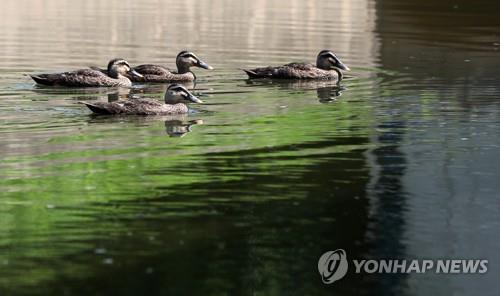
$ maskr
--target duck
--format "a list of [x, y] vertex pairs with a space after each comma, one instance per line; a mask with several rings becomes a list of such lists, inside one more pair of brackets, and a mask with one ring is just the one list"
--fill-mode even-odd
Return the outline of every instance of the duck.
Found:
[[202, 103], [204, 102], [195, 96], [183, 86], [179, 84], [172, 84], [167, 89], [164, 96], [164, 103], [152, 98], [141, 98], [115, 101], [111, 102], [80, 102], [88, 107], [93, 112], [99, 114], [141, 115], [163, 115], [186, 114], [190, 111], [184, 102]]
[[[131, 80], [135, 82], [150, 82], [154, 83], [177, 82], [188, 82], [196, 80], [196, 75], [190, 71], [190, 67], [197, 67], [209, 70], [213, 70], [213, 68], [199, 58], [192, 52], [184, 50], [177, 55], [176, 59], [177, 73], [161, 65], [149, 64], [145, 64], [134, 67], [134, 70], [142, 75], [142, 77], [130, 77]], [[92, 69], [101, 71], [106, 74], [106, 70], [100, 69], [95, 67], [91, 67]]]
[[116, 58], [109, 61], [106, 72], [90, 69], [82, 69], [68, 72], [47, 74], [43, 74], [29, 75], [37, 84], [52, 86], [83, 87], [131, 87], [132, 83], [128, 76], [133, 77], [142, 77], [142, 75], [134, 70], [127, 61], [121, 58]]
[[273, 66], [251, 69], [241, 69], [247, 74], [250, 79], [257, 78], [288, 79], [322, 79], [335, 80], [339, 81], [343, 79], [343, 74], [341, 70], [346, 71], [351, 70], [346, 65], [342, 63], [338, 57], [330, 50], [321, 50], [317, 56], [316, 65], [303, 63], [291, 63], [281, 66]]

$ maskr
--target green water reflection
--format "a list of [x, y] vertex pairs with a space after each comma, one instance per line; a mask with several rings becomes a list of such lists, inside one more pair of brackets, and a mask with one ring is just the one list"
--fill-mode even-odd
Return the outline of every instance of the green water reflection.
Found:
[[[498, 209], [499, 93], [499, 8], [495, 1], [405, 1], [258, 1], [206, 2], [140, 1], [72, 2], [57, 0], [49, 2], [7, 1], [0, 13], [0, 154], [0, 295], [429, 295], [493, 295], [498, 289]], [[186, 86], [205, 101], [186, 116], [145, 117], [93, 116], [78, 101], [109, 100], [147, 96], [160, 99], [167, 85], [138, 85], [132, 89], [73, 89], [36, 87], [24, 74], [99, 65], [111, 57], [123, 56], [133, 64], [149, 62], [172, 66], [178, 50], [189, 48], [203, 56], [217, 71], [197, 71], [198, 82]], [[350, 270], [346, 277], [333, 285], [324, 285], [317, 271], [317, 260], [325, 251], [344, 248], [350, 258], [487, 258], [492, 268], [484, 275], [441, 275], [431, 274], [359, 275]], [[342, 83], [248, 80], [238, 68], [312, 59], [321, 48], [332, 48], [353, 70]]]

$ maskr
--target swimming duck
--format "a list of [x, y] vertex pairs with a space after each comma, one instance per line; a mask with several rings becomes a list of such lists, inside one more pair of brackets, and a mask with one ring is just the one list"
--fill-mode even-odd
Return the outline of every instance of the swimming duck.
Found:
[[33, 80], [38, 84], [54, 86], [56, 85], [60, 86], [79, 87], [101, 87], [105, 86], [110, 87], [130, 87], [132, 84], [131, 80], [125, 75], [129, 75], [139, 77], [143, 76], [132, 69], [128, 62], [120, 58], [109, 61], [106, 73], [92, 69], [84, 69], [68, 72], [49, 74], [30, 75]]
[[189, 51], [182, 51], [177, 55], [176, 60], [177, 72], [173, 72], [167, 68], [159, 65], [148, 64], [140, 65], [134, 68], [138, 73], [142, 74], [145, 78], [137, 79], [135, 81], [158, 82], [190, 81], [194, 81], [196, 77], [194, 73], [190, 71], [190, 67], [199, 67], [205, 69], [212, 70], [213, 68], [199, 58], [193, 53]]
[[267, 67], [252, 69], [241, 69], [251, 78], [262, 78], [285, 79], [327, 79], [340, 81], [343, 76], [341, 70], [349, 71], [350, 69], [340, 61], [340, 59], [330, 50], [323, 50], [317, 55], [316, 65], [301, 63], [292, 63], [281, 66], [273, 67]]
[[[139, 65], [133, 69], [144, 76], [142, 77], [130, 77], [131, 80], [135, 82], [155, 82], [159, 83], [166, 82], [178, 82], [193, 81], [197, 78], [194, 73], [190, 71], [190, 67], [199, 67], [205, 69], [212, 70], [213, 68], [197, 57], [194, 53], [187, 51], [182, 51], [177, 55], [176, 60], [177, 72], [174, 72], [167, 68], [159, 65], [149, 64]], [[91, 69], [98, 70], [106, 74], [106, 70], [100, 69], [96, 67], [91, 67]]]
[[141, 99], [120, 100], [112, 102], [96, 102], [92, 103], [86, 102], [80, 102], [87, 106], [92, 112], [100, 114], [112, 114], [145, 115], [161, 115], [184, 114], [188, 113], [188, 107], [183, 103], [189, 101], [195, 103], [204, 103], [187, 90], [184, 86], [178, 84], [174, 84], [169, 86], [164, 95], [164, 103], [158, 101], [154, 99], [145, 98]]

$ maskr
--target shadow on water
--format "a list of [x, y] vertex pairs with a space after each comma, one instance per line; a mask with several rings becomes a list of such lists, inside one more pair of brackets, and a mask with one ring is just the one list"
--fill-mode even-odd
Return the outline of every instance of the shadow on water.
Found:
[[[290, 295], [329, 295], [331, 291], [322, 284], [316, 271], [317, 257], [334, 246], [346, 248], [353, 257], [368, 252], [364, 248], [365, 233], [368, 227], [365, 189], [370, 178], [364, 150], [350, 150], [343, 152], [335, 152], [339, 147], [367, 144], [367, 138], [328, 138], [320, 141], [282, 146], [226, 152], [213, 152], [200, 155], [200, 162], [144, 172], [148, 177], [188, 179], [184, 185], [180, 182], [172, 186], [159, 186], [149, 189], [156, 195], [94, 204], [90, 213], [84, 209], [77, 213], [87, 219], [86, 227], [108, 233], [110, 237], [92, 242], [100, 251], [89, 249], [82, 253], [71, 255], [72, 264], [86, 264], [89, 270], [81, 280], [60, 275], [40, 288], [55, 294], [76, 292], [98, 295], [118, 294], [122, 295], [153, 294], [187, 294], [192, 295], [226, 293], [232, 294], [272, 294], [272, 291], [286, 291]], [[354, 277], [341, 282], [335, 289], [341, 292], [368, 294], [370, 287], [356, 288], [362, 279]], [[305, 149], [315, 151], [333, 151], [307, 155], [295, 154]], [[188, 177], [193, 174], [201, 177], [194, 180]], [[128, 285], [117, 285], [125, 281]]]
[[[380, 146], [370, 152], [371, 161], [380, 169], [371, 180], [371, 184], [367, 188], [371, 200], [370, 213], [370, 222], [368, 227], [366, 244], [370, 246], [369, 250], [362, 258], [381, 259], [405, 259], [406, 252], [404, 241], [406, 222], [404, 218], [407, 207], [407, 198], [402, 181], [405, 173], [406, 163], [406, 157], [399, 149], [399, 145], [402, 141], [407, 127], [404, 121], [381, 122], [377, 128], [381, 131], [376, 139]], [[379, 274], [367, 276], [366, 280], [372, 283], [374, 289], [377, 293], [395, 295], [405, 293], [408, 288], [406, 281], [407, 277], [403, 272], [382, 278]]]

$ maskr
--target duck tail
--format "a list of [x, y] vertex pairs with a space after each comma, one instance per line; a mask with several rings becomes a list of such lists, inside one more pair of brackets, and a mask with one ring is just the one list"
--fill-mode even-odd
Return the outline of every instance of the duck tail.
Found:
[[48, 85], [54, 85], [54, 81], [51, 80], [47, 74], [41, 74], [37, 75], [29, 75], [37, 84]]
[[78, 103], [86, 105], [91, 111], [97, 114], [112, 114], [105, 108], [102, 107], [104, 106], [101, 106], [94, 104], [86, 102], [79, 101]]
[[240, 68], [240, 70], [244, 71], [248, 76], [250, 78], [257, 78], [261, 77], [253, 70], [245, 69]]

